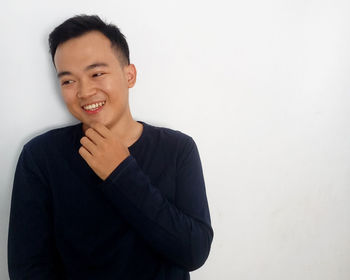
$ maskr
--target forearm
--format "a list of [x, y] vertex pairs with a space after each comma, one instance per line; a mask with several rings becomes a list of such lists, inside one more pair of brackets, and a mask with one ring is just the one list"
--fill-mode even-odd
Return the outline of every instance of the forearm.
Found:
[[52, 280], [59, 279], [59, 271], [57, 266], [59, 259], [54, 246], [53, 230], [50, 203], [50, 195], [48, 188], [43, 179], [29, 152], [24, 148], [20, 156], [17, 164], [12, 193], [8, 237], [8, 270], [10, 279], [21, 280], [21, 279], [36, 280]]
[[129, 223], [148, 243], [154, 250], [178, 265], [190, 271], [199, 268], [205, 261], [209, 253], [213, 235], [213, 231], [209, 222], [199, 217], [195, 217], [185, 212], [172, 203], [167, 200], [156, 187], [152, 185], [149, 179], [143, 172], [134, 158], [130, 155], [100, 186], [106, 197], [111, 200], [118, 211]]

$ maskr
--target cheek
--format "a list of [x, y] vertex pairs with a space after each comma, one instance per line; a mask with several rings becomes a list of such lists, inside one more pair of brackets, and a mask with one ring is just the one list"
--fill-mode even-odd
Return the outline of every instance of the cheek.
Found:
[[72, 89], [62, 89], [61, 92], [63, 99], [66, 104], [70, 104], [74, 102], [75, 100], [76, 102], [76, 97], [74, 92], [76, 92]]
[[104, 91], [109, 93], [115, 89], [114, 81], [111, 79], [110, 79], [104, 78], [106, 79], [102, 79], [98, 81], [97, 80], [96, 87]]
[[123, 79], [119, 78], [121, 77], [117, 77], [110, 75], [112, 76], [106, 77], [106, 78], [99, 81], [97, 86], [104, 90], [110, 94], [113, 94], [114, 97], [118, 97], [118, 96], [123, 94], [127, 89], [128, 91], [128, 86]]

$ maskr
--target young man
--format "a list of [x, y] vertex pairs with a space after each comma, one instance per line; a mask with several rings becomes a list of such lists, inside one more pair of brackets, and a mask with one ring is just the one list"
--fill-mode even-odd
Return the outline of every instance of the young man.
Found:
[[133, 279], [190, 279], [189, 272], [202, 266], [208, 257], [213, 236], [200, 158], [195, 142], [191, 137], [177, 130], [154, 126], [142, 121], [135, 121], [132, 117], [129, 106], [129, 89], [136, 83], [136, 68], [130, 62], [127, 42], [116, 26], [104, 23], [98, 16], [81, 15], [69, 19], [54, 29], [49, 38], [50, 50], [61, 88], [62, 96], [71, 114], [80, 121], [78, 124], [51, 130], [34, 138], [24, 145], [16, 169], [12, 194], [8, 242], [8, 264], [10, 279], [45, 279], [49, 280], [64, 279], [128, 280]]

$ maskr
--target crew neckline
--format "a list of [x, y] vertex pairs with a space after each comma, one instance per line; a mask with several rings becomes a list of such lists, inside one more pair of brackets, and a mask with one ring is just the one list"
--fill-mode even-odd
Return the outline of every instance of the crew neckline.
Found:
[[[144, 121], [137, 120], [137, 122], [141, 123], [143, 126], [142, 131], [140, 137], [130, 146], [126, 148], [133, 150], [143, 141], [143, 140], [145, 136], [147, 128], [147, 123], [143, 122]], [[78, 140], [79, 141], [84, 135], [83, 128], [83, 124], [81, 121], [78, 126], [79, 127], [79, 131], [80, 137]]]
[[142, 131], [140, 136], [132, 145], [127, 148], [129, 149], [134, 149], [141, 141], [142, 143], [142, 141], [145, 136], [145, 131], [147, 124], [145, 122], [137, 120], [137, 122], [141, 123], [143, 126]]

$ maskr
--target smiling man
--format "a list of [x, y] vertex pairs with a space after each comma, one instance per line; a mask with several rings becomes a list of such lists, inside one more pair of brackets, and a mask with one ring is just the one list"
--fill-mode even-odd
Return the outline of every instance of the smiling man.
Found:
[[18, 161], [13, 185], [8, 242], [8, 264], [10, 279], [94, 279], [98, 280], [119, 279], [190, 279], [189, 272], [203, 265], [209, 254], [213, 236], [201, 163], [197, 147], [193, 138], [179, 131], [134, 120], [129, 109], [129, 91], [136, 83], [136, 67], [130, 63], [128, 46], [124, 36], [115, 25], [104, 23], [98, 16], [79, 15], [67, 20], [53, 30], [49, 38], [50, 50], [64, 101], [70, 113], [78, 120], [78, 124], [51, 130], [32, 139], [24, 145]]
[[[104, 180], [116, 166], [130, 154], [127, 148], [133, 144], [141, 135], [143, 128], [142, 124], [133, 120], [129, 106], [129, 88], [133, 87], [136, 81], [136, 70], [134, 65], [129, 63], [129, 59], [120, 54], [116, 46], [111, 46], [111, 42], [102, 32], [93, 30], [82, 35], [59, 44], [55, 50], [54, 61], [60, 82], [63, 99], [72, 115], [82, 122], [82, 126], [86, 136], [81, 139], [82, 146], [79, 150], [80, 154], [100, 177]], [[110, 142], [105, 146], [106, 150], [100, 153], [100, 158], [96, 155], [102, 145], [93, 145], [104, 140], [102, 136], [106, 137]], [[54, 40], [55, 33], [51, 38], [52, 45], [57, 44]], [[92, 163], [96, 163], [93, 168]]]

